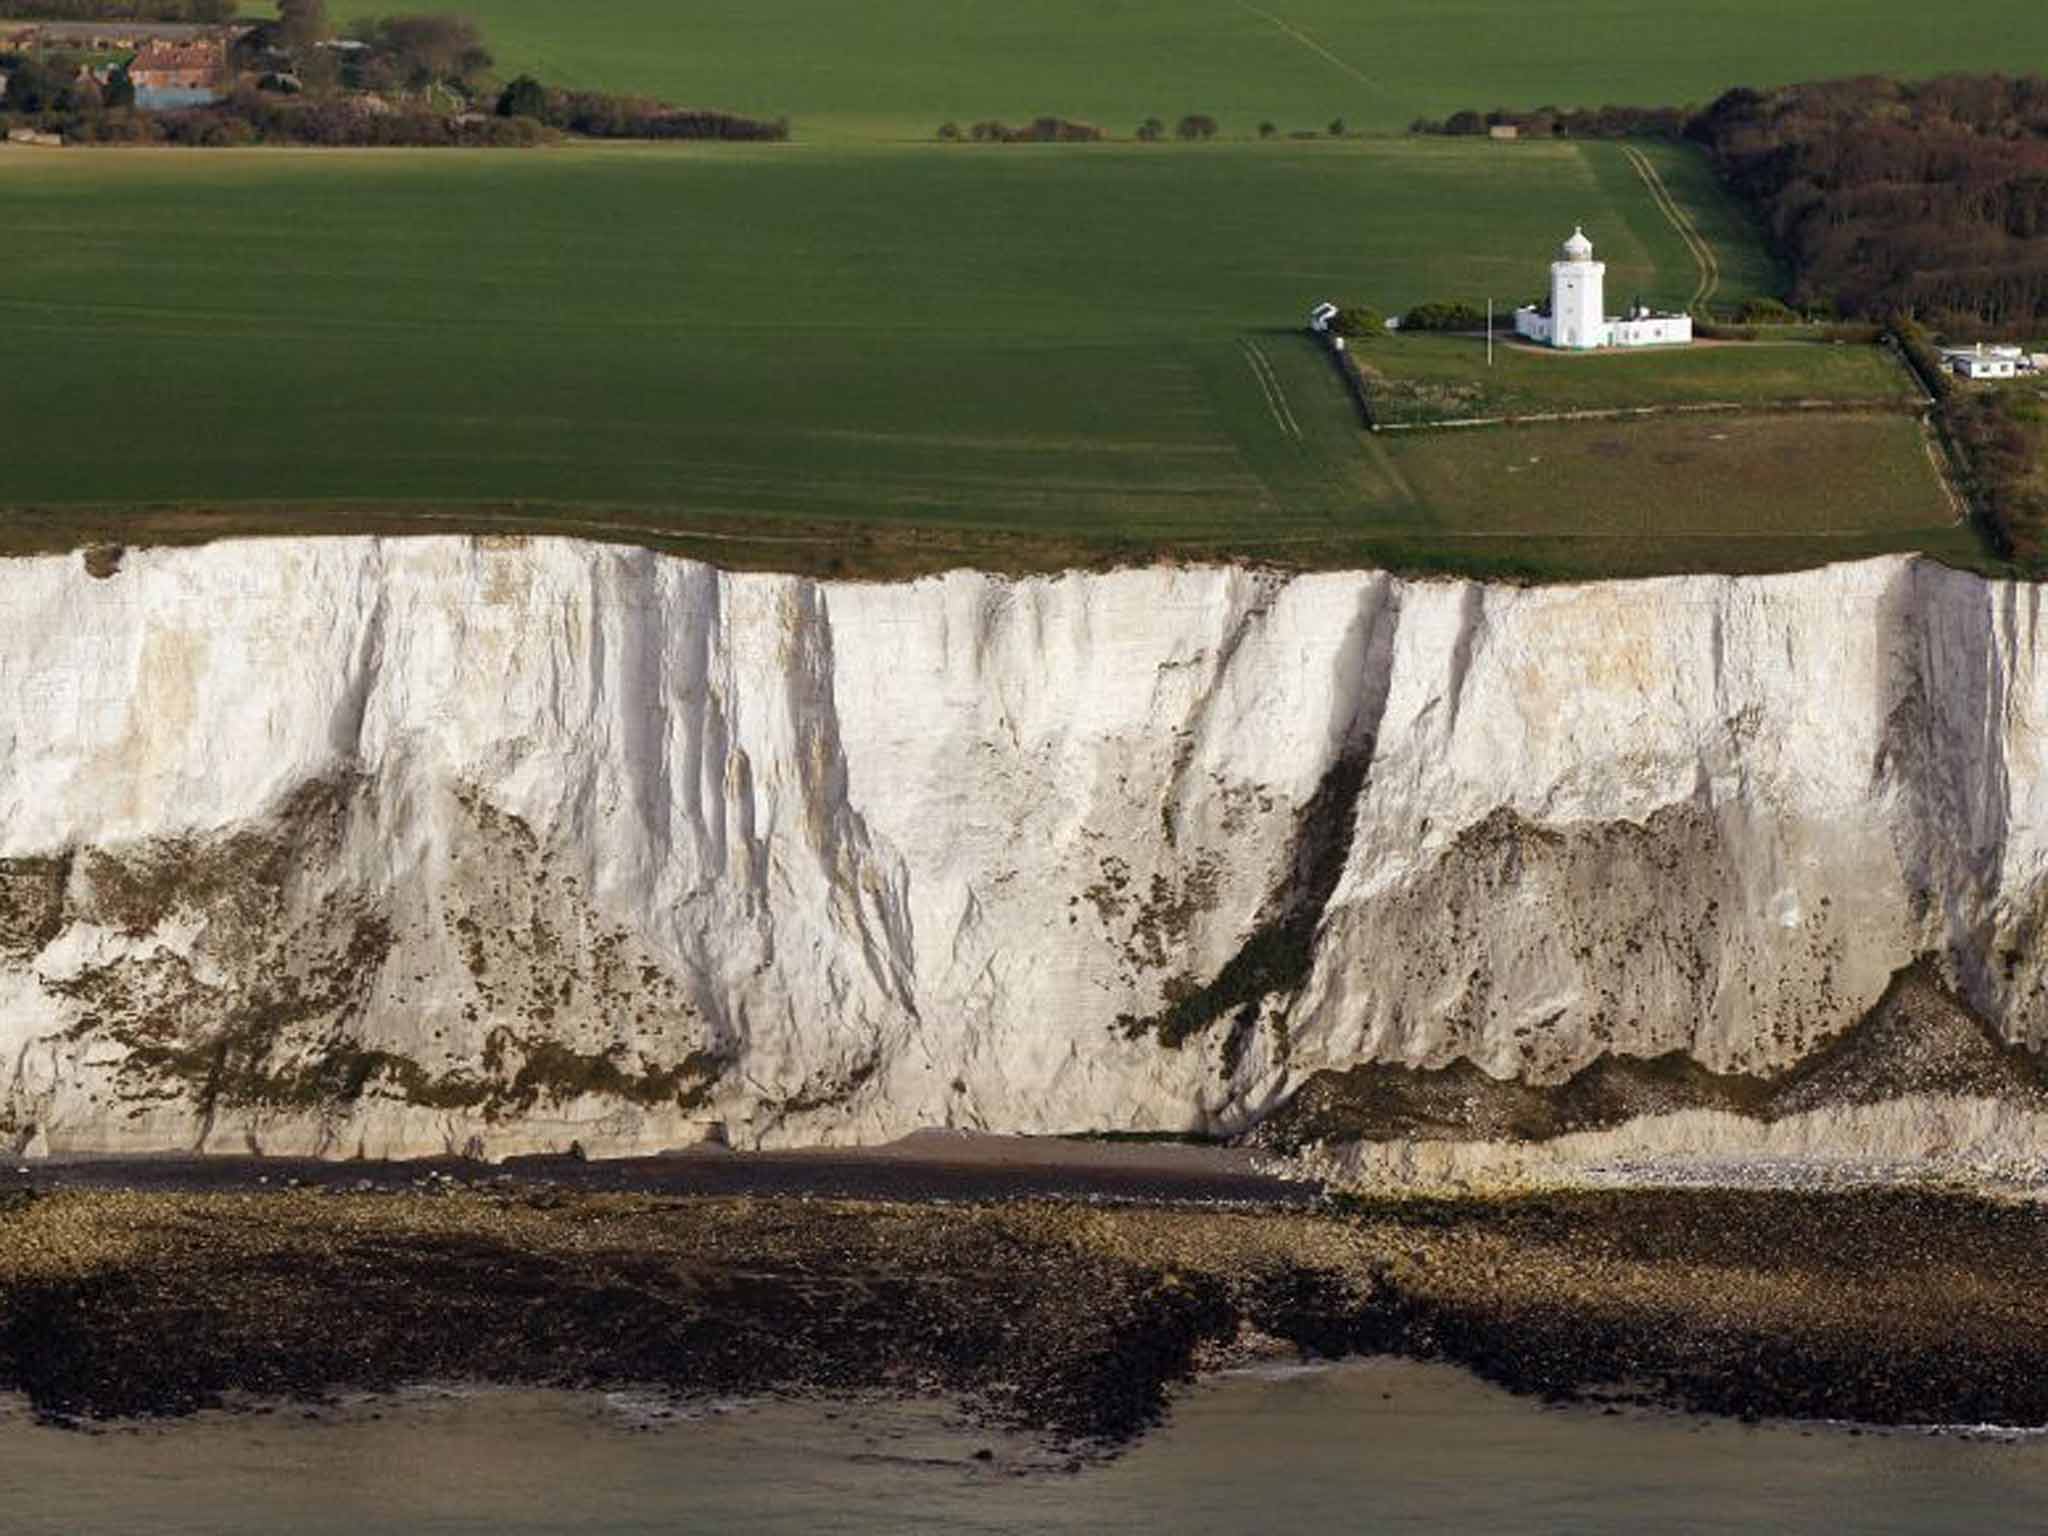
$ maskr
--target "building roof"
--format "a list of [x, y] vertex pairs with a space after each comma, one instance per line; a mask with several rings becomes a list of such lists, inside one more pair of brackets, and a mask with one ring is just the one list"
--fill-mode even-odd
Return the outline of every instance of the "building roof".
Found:
[[182, 44], [152, 40], [144, 43], [129, 64], [130, 77], [143, 72], [177, 72], [202, 71], [218, 68], [224, 59], [219, 45], [206, 42]]
[[1590, 261], [1593, 254], [1593, 245], [1584, 233], [1582, 227], [1575, 226], [1574, 234], [1560, 247], [1563, 259], [1576, 262]]

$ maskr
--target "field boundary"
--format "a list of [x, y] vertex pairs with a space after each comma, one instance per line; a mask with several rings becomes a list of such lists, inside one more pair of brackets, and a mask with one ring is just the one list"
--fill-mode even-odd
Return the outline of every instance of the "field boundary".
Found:
[[1719, 262], [1710, 244], [1679, 204], [1648, 157], [1633, 145], [1623, 144], [1619, 147], [1650, 193], [1653, 202], [1678, 234], [1692, 256], [1699, 271], [1699, 280], [1685, 307], [1688, 313], [1699, 311], [1711, 301], [1720, 284]]

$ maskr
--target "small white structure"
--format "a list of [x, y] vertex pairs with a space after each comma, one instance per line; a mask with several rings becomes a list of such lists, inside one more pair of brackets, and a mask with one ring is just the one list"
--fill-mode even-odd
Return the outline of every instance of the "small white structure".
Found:
[[1309, 330], [1316, 334], [1324, 334], [1328, 332], [1332, 323], [1340, 313], [1339, 305], [1328, 301], [1324, 301], [1314, 306], [1309, 313]]
[[1980, 342], [1974, 348], [1945, 350], [1944, 359], [1957, 375], [1970, 380], [2009, 379], [2016, 377], [2025, 358], [2024, 350], [2017, 346], [1988, 346]]
[[1594, 260], [1592, 243], [1578, 227], [1551, 266], [1551, 286], [1548, 304], [1522, 306], [1515, 311], [1515, 331], [1527, 339], [1563, 349], [1580, 350], [1686, 344], [1694, 340], [1691, 315], [1653, 311], [1639, 304], [1619, 318], [1604, 313], [1604, 263]]

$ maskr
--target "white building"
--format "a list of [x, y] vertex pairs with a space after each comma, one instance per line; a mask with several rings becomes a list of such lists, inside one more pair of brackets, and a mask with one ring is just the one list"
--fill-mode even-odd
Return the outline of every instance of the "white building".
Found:
[[1974, 380], [2015, 378], [2026, 356], [2019, 346], [1988, 346], [1980, 342], [1973, 349], [1950, 349], [1944, 353], [1944, 359], [1955, 373], [1964, 378]]
[[1551, 284], [1548, 304], [1523, 306], [1515, 311], [1515, 331], [1525, 338], [1559, 348], [1577, 350], [1691, 343], [1693, 336], [1690, 315], [1654, 312], [1639, 304], [1619, 318], [1604, 313], [1604, 263], [1593, 259], [1593, 245], [1580, 228], [1575, 231], [1551, 266]]

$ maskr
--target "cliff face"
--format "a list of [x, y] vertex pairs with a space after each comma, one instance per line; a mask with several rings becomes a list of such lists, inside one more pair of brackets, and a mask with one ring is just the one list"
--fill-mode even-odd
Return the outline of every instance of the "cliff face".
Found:
[[188, 1149], [394, 1153], [659, 1148], [722, 1123], [737, 1144], [875, 1140], [923, 1126], [1239, 1130], [1319, 1073], [1379, 1062], [1560, 1084], [1604, 1056], [1682, 1053], [1718, 1075], [1777, 1072], [1862, 1018], [1917, 956], [2013, 1042], [2041, 1045], [2048, 680], [2038, 595], [1905, 558], [1767, 579], [1696, 578], [1540, 590], [1210, 569], [1015, 581], [968, 574], [888, 587], [733, 574], [635, 551], [560, 541], [359, 540], [139, 552], [102, 578], [71, 557], [0, 565], [0, 1143], [32, 1151]]

